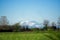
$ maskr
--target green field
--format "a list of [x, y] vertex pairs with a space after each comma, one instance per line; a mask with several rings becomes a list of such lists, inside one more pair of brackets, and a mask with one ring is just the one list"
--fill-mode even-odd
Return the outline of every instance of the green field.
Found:
[[48, 32], [49, 31], [45, 32], [0, 32], [0, 40], [60, 40], [60, 32], [58, 31], [54, 31]]

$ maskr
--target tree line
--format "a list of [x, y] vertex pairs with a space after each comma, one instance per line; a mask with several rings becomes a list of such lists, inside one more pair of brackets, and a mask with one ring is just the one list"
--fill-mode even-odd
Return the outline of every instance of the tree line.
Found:
[[[0, 32], [17, 32], [30, 31], [35, 31], [33, 30], [37, 31], [35, 30], [39, 31], [52, 30], [56, 31], [54, 30], [60, 30], [60, 18], [58, 18], [57, 24], [54, 22], [51, 23], [51, 26], [49, 26], [49, 20], [44, 20], [43, 23], [44, 27], [40, 29], [41, 28], [30, 28], [27, 26], [25, 27], [24, 25], [23, 28], [20, 24], [20, 22], [16, 23], [13, 25], [9, 25], [9, 24], [8, 20], [6, 16], [1, 16], [0, 19]], [[57, 26], [56, 27], [56, 25], [57, 25]]]

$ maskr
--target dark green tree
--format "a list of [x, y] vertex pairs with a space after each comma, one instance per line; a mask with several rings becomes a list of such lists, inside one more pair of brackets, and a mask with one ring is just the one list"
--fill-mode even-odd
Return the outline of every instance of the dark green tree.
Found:
[[20, 23], [17, 23], [13, 25], [13, 30], [16, 32], [20, 31], [20, 26], [21, 28]]

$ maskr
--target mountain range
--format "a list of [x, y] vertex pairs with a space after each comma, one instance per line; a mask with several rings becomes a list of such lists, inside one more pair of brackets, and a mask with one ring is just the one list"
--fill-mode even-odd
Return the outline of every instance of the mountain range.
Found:
[[24, 27], [28, 26], [30, 28], [43, 28], [44, 26], [36, 21], [22, 21], [21, 24], [21, 26], [26, 26]]

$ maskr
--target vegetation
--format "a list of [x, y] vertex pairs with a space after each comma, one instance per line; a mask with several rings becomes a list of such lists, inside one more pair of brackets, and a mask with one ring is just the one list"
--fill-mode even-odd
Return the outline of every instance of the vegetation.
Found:
[[37, 32], [33, 31], [35, 32], [1, 32], [0, 35], [0, 40], [60, 40], [60, 31], [43, 31], [45, 32], [41, 31]]
[[[39, 29], [41, 28], [30, 28], [27, 26], [22, 26], [21, 27], [20, 22], [13, 24], [15, 25], [11, 25], [7, 24], [10, 22], [8, 22], [6, 17], [5, 16], [1, 18], [3, 20], [1, 21], [0, 22], [1, 26], [0, 24], [0, 40], [60, 40], [60, 28], [58, 27], [57, 29], [55, 22], [52, 22], [51, 25], [53, 26], [49, 26], [49, 21], [48, 20], [44, 20], [43, 24], [44, 26], [44, 28]], [[60, 20], [59, 18], [58, 25], [59, 27], [60, 25]]]

